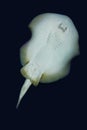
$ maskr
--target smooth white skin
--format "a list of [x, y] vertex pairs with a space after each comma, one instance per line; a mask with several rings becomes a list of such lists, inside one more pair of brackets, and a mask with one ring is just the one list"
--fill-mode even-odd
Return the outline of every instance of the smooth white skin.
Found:
[[70, 62], [72, 58], [79, 54], [79, 50], [78, 41], [79, 38], [78, 33], [72, 21], [68, 16], [50, 13], [45, 13], [47, 14], [42, 14], [34, 18], [29, 25], [30, 30], [31, 28], [32, 34], [32, 38], [25, 44], [24, 44], [20, 50], [20, 56], [21, 62], [23, 66], [21, 70], [22, 75], [27, 79], [22, 87], [19, 98], [17, 106], [17, 108], [21, 100], [32, 83], [35, 86], [37, 86], [39, 82], [46, 83], [54, 82], [55, 81], [60, 79], [64, 77], [69, 73], [70, 69]]

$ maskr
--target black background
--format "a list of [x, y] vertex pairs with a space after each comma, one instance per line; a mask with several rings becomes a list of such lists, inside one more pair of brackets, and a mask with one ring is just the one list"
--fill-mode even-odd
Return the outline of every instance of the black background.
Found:
[[[1, 19], [3, 27], [2, 31], [3, 37], [2, 37], [1, 51], [2, 55], [1, 56], [2, 66], [4, 66], [4, 72], [1, 68], [2, 74], [2, 78], [3, 78], [1, 86], [1, 114], [2, 126], [3, 130], [7, 127], [12, 130], [13, 129], [21, 129], [26, 130], [39, 129], [48, 129], [52, 128], [54, 130], [55, 128], [60, 129], [65, 129], [66, 127], [70, 129], [81, 128], [85, 127], [85, 122], [86, 122], [85, 118], [86, 112], [85, 114], [86, 101], [85, 103], [86, 97], [86, 75], [85, 77], [86, 71], [85, 72], [86, 64], [85, 56], [86, 52], [86, 2], [77, 0], [78, 1], [72, 0], [73, 1], [63, 0], [60, 1], [58, 0], [44, 1], [34, 0], [22, 1], [3, 2], [2, 13], [2, 19]], [[21, 76], [20, 71], [21, 66], [19, 56], [19, 49], [25, 42], [29, 40], [32, 34], [28, 28], [28, 25], [32, 18], [42, 13], [47, 13], [45, 12], [64, 14], [69, 16], [73, 21], [79, 33], [80, 56], [78, 56], [72, 60], [71, 70], [69, 75], [63, 79], [54, 83], [48, 84], [40, 84], [36, 87], [32, 86], [24, 97], [18, 109], [16, 109], [16, 105], [21, 87], [25, 79]]]

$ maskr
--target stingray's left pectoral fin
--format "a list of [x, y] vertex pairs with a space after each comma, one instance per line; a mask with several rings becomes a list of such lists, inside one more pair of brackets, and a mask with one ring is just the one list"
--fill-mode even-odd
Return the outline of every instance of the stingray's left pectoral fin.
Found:
[[32, 83], [31, 82], [29, 79], [26, 79], [22, 87], [20, 92], [18, 101], [16, 107], [17, 109], [22, 99], [27, 91], [30, 87]]

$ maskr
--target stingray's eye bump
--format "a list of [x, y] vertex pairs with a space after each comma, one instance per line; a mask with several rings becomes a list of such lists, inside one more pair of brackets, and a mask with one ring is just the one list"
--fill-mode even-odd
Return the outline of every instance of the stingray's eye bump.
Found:
[[62, 30], [62, 32], [65, 32], [67, 30], [67, 26], [63, 23], [60, 23], [58, 27], [58, 28]]

